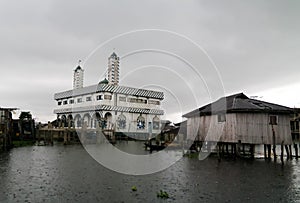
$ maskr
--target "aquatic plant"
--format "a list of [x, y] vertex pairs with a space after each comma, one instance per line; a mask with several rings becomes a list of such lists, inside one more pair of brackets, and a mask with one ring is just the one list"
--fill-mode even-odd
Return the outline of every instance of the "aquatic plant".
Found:
[[169, 198], [169, 195], [166, 191], [160, 190], [161, 191], [157, 193], [157, 197], [165, 199]]
[[137, 191], [137, 187], [136, 186], [132, 186], [131, 189], [133, 191]]

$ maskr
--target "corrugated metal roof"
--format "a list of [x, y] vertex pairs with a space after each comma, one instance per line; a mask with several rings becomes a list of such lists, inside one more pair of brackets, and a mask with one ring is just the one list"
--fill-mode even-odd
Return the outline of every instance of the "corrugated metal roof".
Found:
[[151, 98], [160, 99], [164, 99], [164, 93], [162, 92], [149, 90], [122, 86], [113, 85], [105, 84], [96, 84], [98, 85], [94, 85], [81, 88], [57, 93], [54, 94], [54, 99], [56, 100], [69, 98], [82, 95], [89, 94], [97, 92], [104, 92], [117, 93], [121, 94], [137, 96]]
[[280, 105], [262, 101], [249, 98], [244, 94], [242, 93], [238, 93], [240, 94], [236, 94], [221, 98], [215, 102], [206, 105], [184, 115], [183, 116], [188, 118], [197, 115], [205, 115], [214, 114], [222, 112], [228, 112], [226, 113], [235, 112], [249, 112], [256, 113], [254, 112], [260, 113], [264, 112], [265, 113], [277, 113], [292, 114], [294, 109]]
[[56, 114], [73, 113], [80, 112], [99, 111], [117, 111], [122, 112], [139, 113], [146, 114], [163, 115], [164, 113], [164, 111], [159, 109], [149, 109], [141, 108], [127, 107], [117, 106], [101, 105], [97, 105], [95, 106], [82, 107], [70, 108], [58, 109], [54, 110], [55, 115]]

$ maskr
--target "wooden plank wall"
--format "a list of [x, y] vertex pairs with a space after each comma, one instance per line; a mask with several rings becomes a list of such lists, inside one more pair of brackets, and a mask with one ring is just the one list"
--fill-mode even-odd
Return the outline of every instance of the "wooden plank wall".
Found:
[[[196, 117], [189, 118], [187, 124], [187, 138], [191, 140], [203, 141], [224, 142], [235, 143], [239, 142], [240, 139], [241, 143], [256, 144], [273, 144], [273, 138], [272, 127], [269, 123], [269, 114], [245, 113], [232, 113], [230, 114], [226, 114], [226, 122], [218, 122], [217, 115], [206, 116]], [[275, 133], [276, 139], [275, 138], [276, 144], [281, 144], [282, 140], [286, 144], [292, 144], [292, 140], [290, 126], [290, 115], [278, 115], [278, 124], [274, 126]]]

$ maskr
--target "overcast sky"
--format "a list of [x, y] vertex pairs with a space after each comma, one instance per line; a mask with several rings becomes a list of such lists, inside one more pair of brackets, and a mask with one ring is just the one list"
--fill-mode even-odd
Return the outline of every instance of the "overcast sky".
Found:
[[[167, 110], [170, 115], [177, 111], [185, 113], [208, 102], [207, 95], [213, 100], [225, 93], [226, 95], [243, 91], [249, 96], [260, 96], [260, 99], [293, 107], [300, 107], [300, 25], [300, 1], [198, 1], [155, 0], [149, 1], [70, 1], [49, 0], [37, 1], [23, 1], [1, 0], [0, 5], [0, 40], [1, 94], [0, 107], [17, 107], [21, 110], [29, 110], [38, 121], [46, 121], [56, 119], [53, 113], [56, 103], [53, 98], [54, 93], [71, 89], [73, 72], [79, 59], [83, 60], [82, 64], [85, 71], [85, 85], [95, 84], [102, 78], [107, 66], [107, 57], [114, 51], [121, 56], [121, 84], [164, 90], [167, 97], [166, 107], [171, 103], [178, 105]], [[162, 30], [156, 31], [148, 29]]]

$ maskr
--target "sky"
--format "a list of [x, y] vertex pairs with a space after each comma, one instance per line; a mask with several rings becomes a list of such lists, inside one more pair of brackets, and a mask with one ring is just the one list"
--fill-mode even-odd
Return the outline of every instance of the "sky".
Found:
[[46, 122], [57, 117], [52, 113], [56, 106], [53, 96], [56, 92], [72, 89], [73, 71], [81, 60], [85, 72], [84, 85], [95, 84], [105, 77], [108, 57], [114, 50], [120, 57], [121, 84], [131, 86], [161, 90], [165, 92], [166, 98], [163, 106], [170, 117], [175, 120], [183, 114], [225, 95], [242, 92], [249, 96], [255, 96], [262, 100], [292, 107], [300, 107], [300, 80], [300, 25], [299, 1], [254, 0], [250, 1], [231, 0], [225, 1], [175, 0], [127, 1], [72, 1], [46, 0], [42, 1], [26, 0], [22, 1], [2, 0], [0, 4], [0, 66], [1, 70], [0, 107], [17, 107], [16, 117], [22, 111], [30, 111], [37, 121]]

